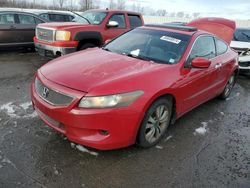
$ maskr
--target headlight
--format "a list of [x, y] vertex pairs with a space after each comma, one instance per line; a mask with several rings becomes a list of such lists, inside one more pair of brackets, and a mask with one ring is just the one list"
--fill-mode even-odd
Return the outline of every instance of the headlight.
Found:
[[62, 31], [58, 30], [60, 31], [56, 31], [56, 40], [59, 41], [69, 41], [70, 39], [71, 33], [68, 31]]
[[129, 105], [133, 102], [139, 97], [145, 93], [142, 91], [135, 91], [133, 92], [125, 93], [106, 96], [90, 97], [83, 97], [79, 105], [79, 107], [84, 108], [107, 108], [116, 107], [127, 106]]

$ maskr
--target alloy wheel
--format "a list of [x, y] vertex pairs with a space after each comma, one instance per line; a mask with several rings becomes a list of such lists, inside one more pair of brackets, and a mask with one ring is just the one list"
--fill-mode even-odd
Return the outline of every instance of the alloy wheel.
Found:
[[159, 105], [155, 110], [149, 117], [147, 122], [145, 132], [145, 136], [146, 140], [150, 143], [153, 143], [160, 138], [165, 131], [168, 126], [169, 118], [170, 118], [169, 113], [170, 115], [168, 108], [164, 105]]

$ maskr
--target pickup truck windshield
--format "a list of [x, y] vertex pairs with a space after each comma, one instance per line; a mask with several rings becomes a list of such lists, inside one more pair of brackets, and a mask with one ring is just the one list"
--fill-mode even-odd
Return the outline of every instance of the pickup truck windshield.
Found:
[[174, 64], [178, 63], [182, 56], [185, 51], [191, 37], [191, 36], [183, 34], [165, 31], [137, 28], [119, 37], [106, 45], [103, 49], [112, 52], [124, 55], [131, 57], [148, 61], [153, 61], [157, 63], [170, 64]]
[[94, 25], [98, 25], [102, 23], [102, 22], [105, 18], [107, 15], [107, 13], [105, 12], [101, 12], [89, 11], [85, 11], [87, 12], [80, 13], [78, 13], [85, 18], [80, 17], [81, 16], [77, 16], [73, 21], [75, 22], [82, 23], [87, 23], [87, 22], [84, 18], [88, 19], [90, 23]]
[[242, 29], [237, 29], [234, 34], [234, 35], [233, 41], [239, 41], [246, 42], [250, 42], [250, 30]]

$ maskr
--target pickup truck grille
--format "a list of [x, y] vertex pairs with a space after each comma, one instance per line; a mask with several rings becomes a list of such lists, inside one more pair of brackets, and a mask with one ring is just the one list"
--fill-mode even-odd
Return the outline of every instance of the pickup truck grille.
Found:
[[249, 67], [250, 65], [250, 61], [246, 62], [239, 62], [239, 65], [242, 67]]
[[57, 91], [47, 87], [40, 82], [36, 77], [35, 84], [35, 88], [36, 92], [40, 97], [41, 98], [46, 102], [54, 106], [67, 106], [71, 104], [71, 103], [74, 99], [74, 97], [72, 97]]
[[36, 30], [36, 35], [39, 40], [47, 41], [50, 42], [54, 41], [54, 32], [55, 34], [54, 30], [50, 29], [42, 28], [37, 27]]

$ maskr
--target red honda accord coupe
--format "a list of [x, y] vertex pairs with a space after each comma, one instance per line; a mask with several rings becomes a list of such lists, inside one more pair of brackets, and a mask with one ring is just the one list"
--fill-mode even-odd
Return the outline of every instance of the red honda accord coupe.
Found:
[[32, 84], [32, 101], [35, 109], [43, 121], [54, 129], [67, 136], [69, 140], [79, 144], [102, 150], [107, 150], [125, 147], [136, 143], [143, 147], [149, 147], [157, 144], [167, 131], [169, 124], [197, 106], [219, 95], [223, 100], [229, 96], [235, 83], [238, 71], [238, 55], [228, 45], [232, 38], [235, 27], [235, 23], [229, 20], [209, 18], [192, 21], [188, 26], [154, 25], [143, 26], [126, 33], [110, 42], [101, 49], [96, 48], [75, 53], [53, 60], [39, 69]]

